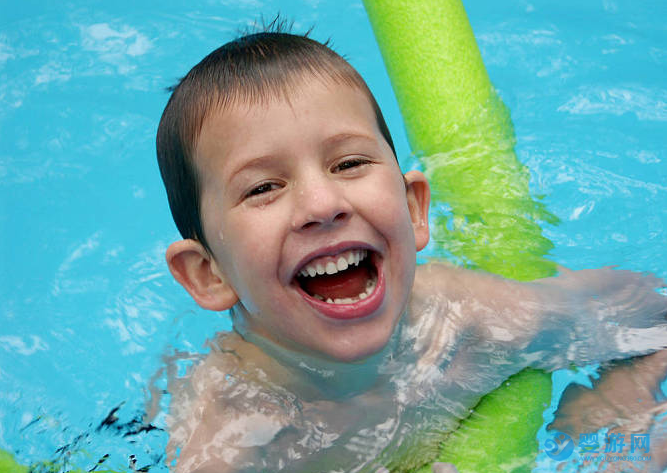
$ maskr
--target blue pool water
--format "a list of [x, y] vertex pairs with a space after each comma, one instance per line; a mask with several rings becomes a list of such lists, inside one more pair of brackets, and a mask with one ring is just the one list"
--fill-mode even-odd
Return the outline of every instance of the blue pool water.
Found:
[[[201, 352], [206, 338], [230, 325], [226, 315], [200, 311], [169, 275], [163, 256], [167, 245], [177, 238], [154, 159], [154, 137], [159, 117], [169, 95], [164, 91], [207, 53], [259, 19], [280, 13], [295, 20], [295, 31], [304, 31], [315, 24], [315, 39], [333, 38], [333, 46], [358, 68], [378, 98], [404, 163], [409, 162], [409, 150], [396, 104], [361, 3], [320, 0], [163, 2], [133, 1], [73, 1], [57, 6], [34, 0], [0, 5], [0, 380], [0, 448], [11, 451], [24, 463], [55, 458], [90, 470], [104, 453], [111, 454], [105, 464], [127, 467], [129, 455], [136, 455], [137, 466], [154, 465], [150, 471], [164, 471], [164, 417], [167, 398], [163, 398], [149, 426], [140, 420], [151, 409], [148, 385], [164, 388], [164, 361], [184, 353]], [[488, 0], [468, 0], [464, 2], [491, 78], [511, 112], [517, 135], [517, 156], [532, 169], [532, 189], [562, 221], [558, 226], [545, 226], [545, 233], [555, 244], [553, 259], [574, 269], [614, 265], [667, 277], [667, 30], [667, 3], [660, 1], [605, 0], [548, 2], [518, 0], [502, 6]], [[177, 363], [184, 370], [187, 358]]]

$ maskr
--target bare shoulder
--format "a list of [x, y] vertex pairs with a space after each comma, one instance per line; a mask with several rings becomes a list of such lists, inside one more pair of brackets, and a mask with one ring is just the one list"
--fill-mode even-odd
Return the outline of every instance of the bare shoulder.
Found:
[[536, 289], [530, 285], [511, 280], [486, 272], [459, 267], [446, 262], [435, 261], [417, 267], [413, 292], [413, 297], [416, 301], [425, 300], [435, 297], [445, 297], [449, 300], [480, 303], [487, 305], [500, 307], [514, 304], [518, 300], [524, 301], [534, 299], [536, 294]]
[[441, 261], [433, 261], [426, 264], [420, 265], [416, 267], [413, 291], [413, 298], [422, 299], [426, 299], [435, 295], [441, 295], [445, 292], [455, 296], [461, 289], [461, 283], [460, 278], [464, 270], [450, 263]]
[[418, 267], [410, 307], [413, 323], [417, 322], [424, 314], [432, 314], [439, 318], [446, 318], [459, 331], [464, 330], [480, 339], [489, 341], [512, 340], [513, 346], [522, 345], [536, 333], [544, 310], [545, 289], [539, 285], [511, 280], [487, 272], [457, 267], [448, 263], [434, 262]]
[[230, 332], [218, 334], [213, 340], [209, 341], [210, 352], [203, 360], [192, 368], [191, 373], [185, 378], [192, 388], [192, 393], [198, 398], [207, 398], [222, 390], [232, 381], [242, 373], [247, 365], [261, 363], [261, 353], [256, 347], [242, 339], [238, 334]]
[[238, 394], [250, 390], [276, 390], [291, 380], [291, 373], [271, 357], [254, 344], [246, 341], [236, 333], [231, 332], [219, 335], [209, 343], [211, 351], [201, 362], [197, 364], [183, 380], [185, 385], [182, 390], [190, 397], [189, 402], [196, 402], [201, 410], [202, 404], [209, 404], [219, 410], [224, 410], [234, 405], [237, 398], [245, 396]]
[[176, 472], [208, 471], [212, 467], [216, 472], [236, 471], [239, 464], [249, 460], [253, 453], [252, 446], [267, 442], [286, 425], [286, 418], [279, 400], [272, 396], [272, 381], [270, 360], [263, 352], [234, 333], [225, 333], [211, 342], [211, 352], [182, 379], [171, 391], [172, 399], [170, 410], [168, 451], [174, 458], [179, 451]]

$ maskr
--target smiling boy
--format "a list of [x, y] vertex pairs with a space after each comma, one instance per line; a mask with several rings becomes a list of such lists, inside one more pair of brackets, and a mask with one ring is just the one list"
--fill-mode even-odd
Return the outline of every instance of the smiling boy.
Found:
[[[451, 430], [478, 400], [512, 374], [530, 365], [547, 369], [644, 353], [665, 345], [664, 313], [667, 303], [652, 290], [661, 283], [654, 278], [621, 271], [580, 272], [524, 284], [435, 262], [416, 269], [416, 253], [428, 244], [429, 186], [419, 170], [401, 174], [386, 124], [374, 98], [357, 72], [331, 49], [305, 37], [277, 32], [247, 35], [217, 49], [195, 66], [174, 90], [160, 122], [157, 139], [158, 158], [174, 219], [184, 239], [171, 244], [166, 257], [172, 274], [201, 307], [216, 311], [230, 310], [235, 332], [218, 336], [211, 353], [173, 395], [170, 440], [172, 455], [178, 451], [177, 472], [269, 471], [375, 471], [381, 468], [413, 468], [434, 452], [444, 432]], [[409, 453], [420, 446], [419, 457]]]
[[[222, 114], [214, 114], [204, 122], [197, 145], [197, 165], [202, 177], [202, 222], [213, 257], [208, 259], [196, 242], [187, 239], [170, 247], [167, 256], [178, 277], [202, 306], [216, 311], [235, 307], [235, 320], [243, 320], [246, 329], [293, 350], [317, 352], [345, 362], [366, 357], [385, 345], [406, 303], [414, 270], [415, 247], [421, 249], [429, 239], [426, 221], [428, 186], [419, 172], [409, 173], [403, 180], [390, 147], [381, 134], [365, 94], [356, 88], [320, 81], [301, 84], [299, 93], [287, 101], [272, 101], [249, 109], [233, 107]], [[217, 285], [192, 279], [190, 265], [209, 264], [211, 275], [221, 281]], [[330, 303], [334, 300], [353, 298], [354, 302]], [[314, 271], [331, 275], [311, 275]]]
[[[414, 275], [415, 249], [423, 249], [429, 238], [427, 222], [429, 191], [425, 178], [417, 170], [401, 176], [384, 119], [360, 76], [342, 59], [326, 48], [311, 52], [314, 41], [278, 34], [255, 38], [255, 48], [272, 47], [277, 67], [254, 63], [255, 70], [243, 71], [253, 78], [238, 77], [239, 84], [209, 84], [218, 97], [198, 97], [211, 108], [197, 120], [197, 137], [191, 150], [200, 206], [192, 212], [201, 215], [201, 232], [171, 246], [166, 254], [173, 274], [202, 307], [213, 310], [232, 309], [235, 322], [264, 337], [299, 351], [307, 350], [344, 361], [362, 358], [384, 347], [405, 307]], [[210, 60], [233, 66], [253, 40], [247, 37], [209, 55]], [[158, 149], [173, 149], [174, 132], [160, 126]], [[219, 74], [221, 80], [228, 79], [218, 63], [198, 72], [200, 76]], [[164, 124], [177, 112], [178, 88], [165, 112]], [[328, 274], [345, 268], [345, 277], [311, 275], [318, 266]], [[198, 80], [192, 72], [178, 89]], [[355, 299], [344, 304], [328, 303], [326, 299]], [[199, 104], [186, 104], [188, 108], [207, 107]], [[317, 70], [308, 60], [318, 60]], [[299, 274], [311, 268], [309, 276]]]

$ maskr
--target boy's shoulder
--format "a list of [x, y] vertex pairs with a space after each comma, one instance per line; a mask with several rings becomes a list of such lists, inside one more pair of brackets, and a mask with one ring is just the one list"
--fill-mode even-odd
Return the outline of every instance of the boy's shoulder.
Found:
[[289, 374], [285, 367], [280, 364], [257, 345], [246, 340], [236, 332], [220, 332], [209, 344], [211, 351], [194, 369], [191, 379], [192, 384], [199, 385], [202, 390], [211, 391], [222, 391], [240, 382], [250, 384], [271, 384], [277, 379], [289, 379]]
[[443, 302], [460, 300], [470, 296], [470, 285], [480, 278], [484, 280], [484, 275], [479, 273], [456, 266], [450, 262], [434, 260], [416, 267], [413, 287], [411, 295], [411, 303], [410, 312], [420, 312], [425, 304], [431, 306], [435, 300], [439, 300]]
[[[206, 467], [212, 467], [216, 471], [233, 471], [227, 462], [245, 447], [252, 445], [260, 439], [271, 439], [280, 431], [291, 424], [296, 416], [296, 408], [291, 394], [280, 386], [279, 381], [284, 374], [279, 365], [254, 344], [250, 343], [234, 332], [226, 332], [217, 335], [209, 344], [211, 351], [175, 386], [170, 387], [172, 397], [169, 424], [170, 436], [167, 450], [171, 456], [180, 451], [177, 472], [194, 471], [209, 471]], [[210, 442], [219, 442], [224, 446], [211, 455]]]
[[535, 288], [528, 284], [525, 284], [483, 271], [461, 267], [448, 262], [438, 260], [417, 266], [416, 270], [412, 296], [414, 301], [425, 301], [430, 302], [437, 298], [453, 302], [461, 301], [482, 303], [495, 306], [504, 304], [522, 297], [526, 300], [531, 300], [535, 298], [536, 294]]
[[517, 329], [517, 320], [522, 320], [523, 324], [519, 333], [530, 333], [538, 325], [539, 309], [544, 307], [543, 292], [538, 286], [508, 279], [484, 271], [460, 267], [447, 262], [433, 261], [417, 267], [409, 310], [410, 323], [420, 325], [429, 322], [423, 318], [445, 319], [448, 324], [448, 331], [460, 335], [465, 332], [474, 333], [480, 337], [490, 337], [489, 326], [502, 327], [513, 332]]
[[443, 287], [450, 286], [444, 283], [456, 277], [457, 268], [452, 263], [441, 261], [431, 261], [425, 264], [419, 265], [415, 268], [415, 275], [412, 293], [412, 297], [422, 298], [427, 297], [441, 291]]

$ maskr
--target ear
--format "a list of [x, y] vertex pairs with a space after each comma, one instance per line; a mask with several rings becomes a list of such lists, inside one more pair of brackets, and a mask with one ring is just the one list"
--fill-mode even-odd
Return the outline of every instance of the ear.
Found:
[[430, 187], [424, 174], [419, 171], [410, 171], [404, 175], [406, 187], [408, 208], [410, 213], [414, 231], [417, 252], [421, 250], [427, 245], [430, 237], [428, 221], [428, 213], [430, 201]]
[[233, 289], [224, 276], [211, 256], [199, 241], [187, 239], [172, 243], [166, 251], [166, 259], [172, 275], [186, 290], [201, 307], [215, 311], [221, 311], [229, 309], [238, 301], [238, 297]]

